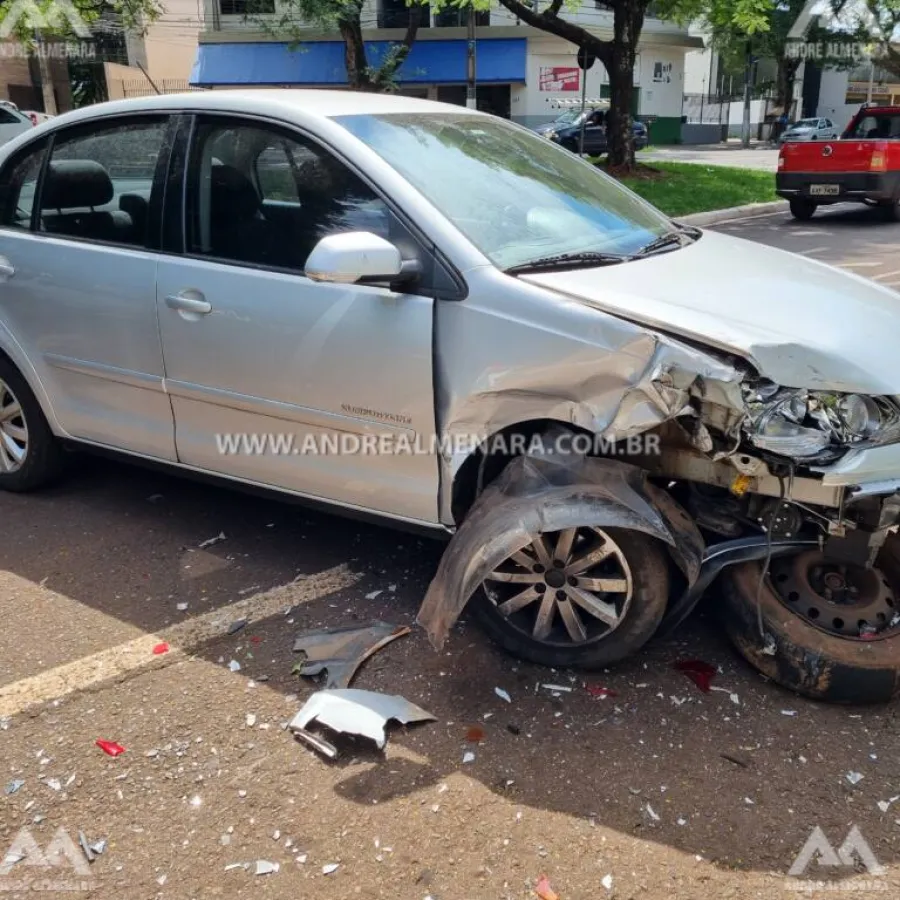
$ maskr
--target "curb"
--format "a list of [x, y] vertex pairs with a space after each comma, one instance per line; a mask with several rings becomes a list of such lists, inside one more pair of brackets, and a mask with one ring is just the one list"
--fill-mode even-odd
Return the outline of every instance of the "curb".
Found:
[[756, 203], [725, 209], [708, 211], [679, 217], [673, 217], [676, 221], [686, 224], [697, 226], [709, 226], [729, 221], [768, 215], [789, 211], [789, 203], [785, 201], [774, 201], [763, 203]]

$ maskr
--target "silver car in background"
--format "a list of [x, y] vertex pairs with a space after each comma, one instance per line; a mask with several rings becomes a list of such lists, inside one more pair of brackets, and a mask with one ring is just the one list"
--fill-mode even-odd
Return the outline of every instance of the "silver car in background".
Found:
[[779, 138], [781, 143], [792, 141], [802, 141], [835, 140], [840, 136], [841, 131], [829, 117], [814, 117], [800, 120], [788, 126]]
[[0, 149], [0, 489], [31, 491], [61, 474], [69, 447], [102, 449], [299, 498], [451, 539], [418, 617], [438, 646], [466, 604], [504, 648], [546, 665], [599, 667], [621, 660], [684, 619], [720, 572], [715, 605], [740, 652], [773, 679], [814, 696], [845, 701], [887, 699], [900, 687], [900, 544], [891, 530], [900, 516], [900, 368], [896, 360], [897, 294], [806, 258], [675, 223], [597, 169], [520, 126], [474, 111], [407, 98], [353, 93], [260, 90], [174, 95], [104, 104], [61, 116]]

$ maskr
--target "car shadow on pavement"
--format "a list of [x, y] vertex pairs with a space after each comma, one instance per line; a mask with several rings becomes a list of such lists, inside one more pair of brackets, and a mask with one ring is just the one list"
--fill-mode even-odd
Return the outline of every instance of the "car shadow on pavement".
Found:
[[[298, 743], [291, 752], [333, 784], [335, 794], [348, 803], [370, 806], [412, 796], [439, 806], [443, 780], [461, 774], [485, 786], [492, 802], [544, 811], [551, 830], [556, 813], [701, 856], [725, 868], [785, 872], [814, 827], [842, 840], [851, 822], [859, 826], [882, 865], [900, 859], [894, 810], [882, 814], [876, 803], [898, 793], [896, 761], [900, 738], [895, 708], [849, 710], [810, 703], [764, 681], [733, 652], [714, 624], [714, 589], [704, 608], [671, 639], [654, 643], [614, 671], [578, 674], [544, 669], [507, 657], [464, 619], [442, 652], [435, 652], [419, 629], [378, 652], [360, 671], [353, 686], [401, 695], [433, 713], [437, 722], [389, 731], [390, 763], [366, 741], [339, 738], [344, 754], [332, 764]], [[363, 575], [357, 584], [257, 622], [248, 630], [216, 638], [193, 651], [194, 656], [218, 666], [239, 659], [241, 676], [301, 702], [317, 685], [294, 675], [293, 633], [310, 628], [380, 619], [410, 626], [442, 550], [440, 543], [103, 460], [86, 460], [58, 487], [28, 497], [0, 495], [5, 537], [0, 544], [0, 569], [145, 632], [157, 632], [184, 618], [226, 607], [250, 591], [259, 591], [344, 564]], [[702, 658], [720, 669], [708, 694], [672, 666], [677, 660]], [[23, 623], [8, 623], [5, 655], [9, 658]], [[276, 729], [265, 740], [293, 742], [288, 733]], [[858, 770], [866, 779], [854, 787], [845, 776]], [[584, 685], [609, 688], [604, 698], [590, 694]], [[225, 539], [201, 551], [199, 544], [222, 533]], [[477, 806], [469, 810], [473, 826], [480, 816]], [[58, 624], [47, 623], [48, 642]], [[509, 704], [494, 689], [508, 692]]]

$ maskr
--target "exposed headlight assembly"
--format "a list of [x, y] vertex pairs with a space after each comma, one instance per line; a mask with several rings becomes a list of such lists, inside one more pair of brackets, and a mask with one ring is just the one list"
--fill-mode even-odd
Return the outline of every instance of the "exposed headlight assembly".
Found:
[[769, 382], [745, 388], [745, 400], [749, 416], [745, 427], [752, 444], [761, 449], [795, 459], [808, 459], [840, 453], [852, 446], [877, 445], [900, 441], [900, 407], [893, 398], [788, 389], [783, 389]]

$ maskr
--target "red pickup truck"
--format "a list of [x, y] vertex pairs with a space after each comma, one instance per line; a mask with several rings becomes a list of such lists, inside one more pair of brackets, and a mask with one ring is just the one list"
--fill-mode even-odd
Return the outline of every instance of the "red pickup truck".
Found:
[[864, 106], [853, 118], [838, 141], [787, 142], [780, 149], [776, 179], [776, 193], [790, 201], [791, 211], [795, 218], [805, 220], [811, 218], [818, 206], [842, 202], [861, 202], [882, 208], [891, 219], [900, 219], [900, 107]]

